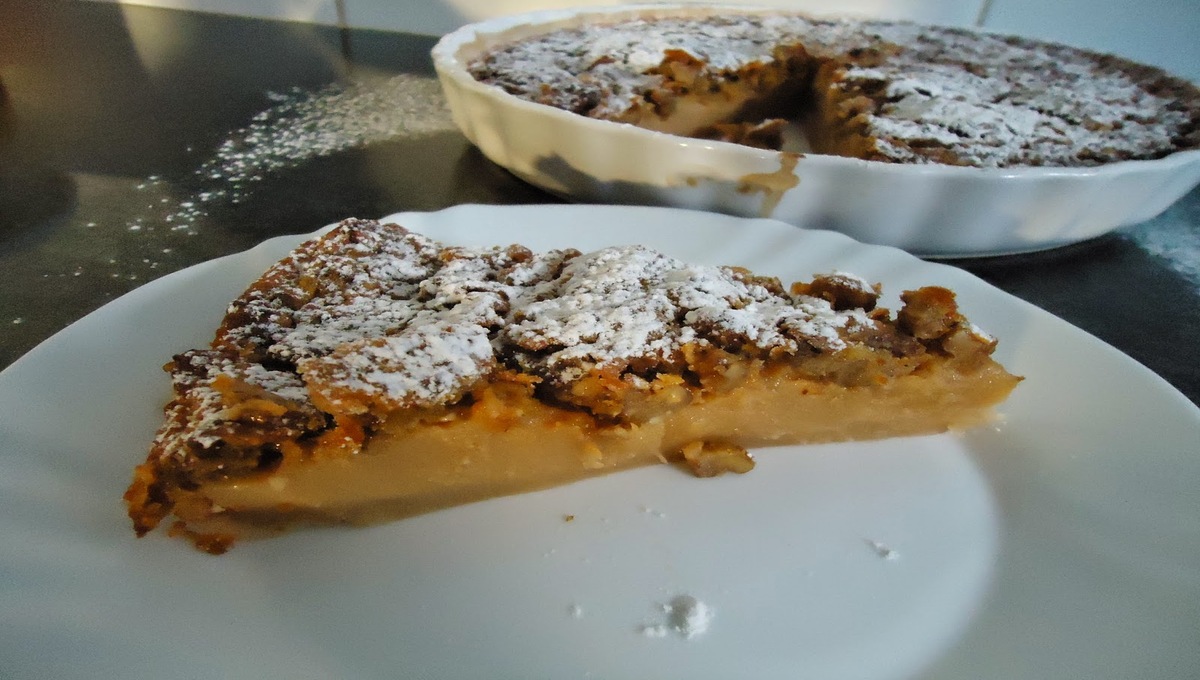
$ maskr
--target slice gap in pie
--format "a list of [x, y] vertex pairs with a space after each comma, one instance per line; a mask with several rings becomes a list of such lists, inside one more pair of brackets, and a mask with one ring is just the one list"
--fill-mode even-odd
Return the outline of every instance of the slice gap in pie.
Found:
[[693, 265], [638, 246], [536, 253], [518, 245], [477, 249], [448, 246], [394, 224], [352, 219], [295, 249], [232, 303], [210, 347], [180, 353], [167, 366], [175, 391], [146, 461], [136, 469], [125, 499], [138, 536], [164, 523], [206, 552], [223, 553], [237, 540], [267, 536], [301, 525], [376, 523], [504, 495], [545, 488], [637, 466], [671, 462], [701, 477], [752, 469], [751, 447], [857, 440], [943, 432], [986, 422], [1019, 381], [991, 357], [997, 341], [961, 316], [951, 291], [931, 286], [904, 293], [897, 313], [876, 306], [880, 288], [848, 273], [831, 273], [785, 288], [779, 280], [736, 268]]

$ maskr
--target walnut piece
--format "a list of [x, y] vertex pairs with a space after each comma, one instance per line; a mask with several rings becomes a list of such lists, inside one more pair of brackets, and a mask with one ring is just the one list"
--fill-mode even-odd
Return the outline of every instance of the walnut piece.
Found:
[[751, 454], [743, 447], [721, 442], [701, 442], [697, 441], [684, 446], [681, 451], [685, 461], [695, 476], [704, 478], [717, 476], [726, 472], [734, 472], [740, 474], [748, 472], [754, 468], [755, 462]]

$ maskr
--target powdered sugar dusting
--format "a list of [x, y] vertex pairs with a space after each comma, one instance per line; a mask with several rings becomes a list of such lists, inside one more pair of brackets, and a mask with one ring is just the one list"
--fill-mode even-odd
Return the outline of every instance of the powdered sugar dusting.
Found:
[[[420, 235], [363, 221], [349, 221], [321, 242], [319, 253], [302, 251], [268, 275], [277, 285], [248, 293], [230, 309], [248, 314], [250, 322], [226, 328], [221, 343], [241, 347], [265, 343], [268, 356], [299, 361], [300, 372], [319, 376], [323, 388], [371, 395], [390, 406], [445, 403], [485, 374], [501, 356], [548, 380], [567, 383], [595, 370], [623, 370], [633, 362], [657, 364], [672, 360], [686, 343], [754, 346], [764, 351], [839, 350], [845, 345], [839, 333], [872, 323], [861, 310], [835, 311], [824, 299], [786, 294], [725, 268], [691, 265], [639, 246], [605, 248], [585, 255], [566, 250], [537, 254], [518, 247], [481, 249], [445, 248]], [[310, 295], [286, 285], [289, 279], [301, 287], [315, 281], [333, 281], [336, 285]], [[464, 362], [451, 361], [451, 354], [460, 353]], [[297, 309], [280, 309], [303, 300]]]
[[691, 595], [680, 595], [660, 607], [665, 620], [658, 623], [642, 625], [639, 630], [643, 636], [651, 638], [663, 638], [672, 633], [686, 640], [690, 640], [707, 632], [715, 616], [715, 611], [704, 602]]
[[[243, 126], [232, 130], [184, 177], [176, 179], [150, 174], [135, 187], [154, 201], [125, 225], [129, 232], [167, 231], [178, 236], [194, 236], [200, 234], [205, 220], [217, 210], [250, 201], [266, 180], [317, 159], [403, 137], [418, 138], [455, 129], [436, 78], [413, 74], [401, 74], [384, 78], [366, 75], [349, 82], [333, 83], [315, 90], [294, 88], [281, 92], [264, 92], [267, 106], [253, 114]], [[189, 188], [183, 196], [173, 195], [180, 185]]]
[[243, 362], [228, 354], [207, 350], [192, 350], [176, 357], [173, 381], [177, 398], [167, 409], [167, 423], [157, 436], [156, 443], [163, 448], [164, 455], [186, 457], [192, 447], [210, 448], [223, 440], [229, 423], [236, 418], [228, 399], [214, 386], [214, 381], [221, 376], [232, 378], [239, 384], [260, 392], [251, 396], [274, 402], [282, 412], [293, 412], [303, 419], [316, 413], [309, 401], [308, 391], [299, 376], [289, 371], [272, 370], [258, 364]]
[[316, 91], [296, 90], [267, 94], [273, 105], [255, 115], [245, 127], [233, 131], [194, 172], [202, 187], [194, 195], [181, 202], [163, 218], [173, 230], [191, 230], [212, 207], [228, 203], [242, 203], [264, 179], [312, 160], [406, 135], [419, 136], [452, 129], [436, 80], [402, 73], [387, 79], [369, 79], [329, 85]]
[[886, 139], [888, 155], [898, 160], [919, 162], [925, 157], [920, 147], [928, 140], [947, 147], [961, 163], [983, 166], [1041, 165], [1089, 165], [1107, 158], [1152, 158], [1174, 149], [1171, 140], [1190, 128], [1189, 113], [1167, 94], [1160, 97], [1130, 65], [1061, 46], [952, 29], [933, 30], [908, 24], [869, 22], [869, 30], [887, 42], [904, 46], [904, 52], [869, 68], [849, 67], [843, 86], [847, 90], [872, 92], [883, 82], [885, 99], [870, 120], [872, 132]]
[[338, 392], [351, 392], [356, 399], [364, 399], [388, 408], [397, 408], [451, 402], [461, 397], [464, 391], [489, 373], [496, 363], [485, 328], [468, 322], [459, 324], [410, 326], [396, 335], [373, 340], [349, 343], [328, 356], [304, 360], [297, 366], [300, 373], [310, 380], [310, 388], [320, 393], [326, 403], [338, 403]]
[[[1200, 200], [1185, 200], [1177, 204], [1160, 216], [1125, 232], [1125, 237], [1147, 252], [1162, 259], [1171, 269], [1190, 284], [1193, 292], [1200, 294], [1200, 232], [1192, 226], [1200, 222]], [[1200, 195], [1193, 191], [1193, 197]]]
[[759, 33], [759, 26], [716, 18], [701, 32], [693, 22], [672, 20], [652, 21], [634, 21], [615, 27], [595, 25], [549, 33], [539, 40], [519, 43], [492, 53], [469, 67], [477, 76], [520, 96], [598, 117], [610, 117], [618, 115], [662, 82], [662, 77], [648, 72], [661, 64], [666, 49], [678, 49], [705, 60], [713, 72], [736, 68], [762, 57], [764, 36]]
[[667, 50], [679, 50], [704, 63], [701, 71], [715, 82], [743, 67], [776, 62], [778, 48], [802, 44], [806, 53], [842, 64], [844, 78], [834, 86], [850, 99], [875, 102], [861, 117], [865, 130], [877, 139], [872, 159], [911, 163], [939, 162], [988, 167], [1027, 166], [1088, 166], [1115, 160], [1153, 158], [1200, 144], [1200, 96], [1194, 87], [1149, 68], [1107, 56], [1047, 43], [956, 29], [882, 21], [826, 21], [781, 12], [777, 14], [632, 20], [560, 30], [495, 49], [469, 66], [475, 77], [524, 98], [598, 118], [624, 119], [626, 112], [682, 87], [661, 72]]
[[803, 346], [835, 351], [845, 346], [839, 331], [870, 323], [861, 311], [835, 312], [826, 300], [774, 291], [757, 282], [744, 280], [729, 269], [691, 265], [643, 247], [608, 248], [576, 258], [567, 265], [561, 278], [535, 290], [514, 319], [502, 332], [501, 341], [529, 352], [521, 357], [524, 365], [555, 380], [573, 380], [596, 368], [627, 365], [633, 359], [666, 361], [688, 343], [697, 342], [730, 345], [751, 345], [764, 351], [779, 350], [794, 354]]

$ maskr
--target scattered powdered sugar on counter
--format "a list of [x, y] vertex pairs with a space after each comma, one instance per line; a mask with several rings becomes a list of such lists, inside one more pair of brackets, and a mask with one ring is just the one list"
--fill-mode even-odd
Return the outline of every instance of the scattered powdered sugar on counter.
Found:
[[1163, 215], [1128, 231], [1125, 236], [1147, 253], [1163, 259], [1171, 269], [1189, 282], [1196, 293], [1200, 294], [1200, 232], [1190, 225], [1200, 224], [1200, 200], [1184, 200]]
[[[394, 77], [333, 84], [314, 92], [296, 88], [284, 93], [267, 92], [266, 96], [274, 105], [254, 115], [246, 126], [232, 131], [194, 172], [198, 186], [184, 199], [156, 207], [164, 212], [135, 218], [127, 224], [130, 231], [138, 231], [159, 220], [172, 230], [193, 233], [199, 219], [207, 215], [210, 209], [221, 205], [242, 203], [253, 191], [255, 184], [281, 171], [298, 167], [308, 161], [401, 136], [419, 136], [455, 129], [436, 78], [403, 73]], [[154, 189], [166, 181], [154, 174], [136, 187], [140, 190]]]
[[643, 636], [651, 638], [663, 638], [673, 633], [686, 640], [690, 640], [707, 632], [715, 615], [715, 611], [704, 602], [691, 595], [680, 595], [660, 607], [665, 618], [662, 622], [640, 626], [639, 630]]
[[284, 94], [269, 93], [267, 97], [277, 102], [275, 106], [254, 116], [249, 125], [236, 131], [218, 147], [214, 156], [197, 170], [198, 175], [223, 181], [236, 191], [276, 171], [292, 167], [308, 160], [391, 138], [401, 133], [414, 134], [434, 132], [451, 127], [436, 80], [410, 75], [399, 75], [377, 83], [359, 82], [331, 85], [315, 92], [296, 89]]

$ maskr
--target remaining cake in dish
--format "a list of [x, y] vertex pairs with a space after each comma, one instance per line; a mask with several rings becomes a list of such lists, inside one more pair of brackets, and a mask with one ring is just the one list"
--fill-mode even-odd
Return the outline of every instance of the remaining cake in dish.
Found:
[[997, 342], [963, 318], [950, 291], [932, 286], [904, 293], [896, 315], [876, 306], [880, 290], [851, 274], [833, 273], [787, 287], [742, 269], [692, 265], [642, 247], [613, 247], [585, 254], [570, 249], [537, 253], [520, 246], [473, 249], [446, 246], [393, 224], [349, 219], [272, 267], [232, 304], [210, 348], [185, 351], [168, 364], [176, 393], [145, 463], [138, 467], [125, 497], [136, 532], [142, 536], [173, 515], [172, 530], [212, 553], [224, 552], [235, 539], [272, 533], [303, 523], [368, 523], [558, 484], [638, 465], [673, 461], [700, 476], [749, 471], [754, 462], [745, 447], [933, 433], [983, 422], [1019, 381], [990, 357]]
[[1200, 93], [1194, 85], [1146, 65], [1061, 45], [958, 29], [882, 21], [822, 20], [789, 13], [707, 14], [659, 17], [652, 16], [552, 30], [491, 47], [467, 66], [474, 77], [519, 97], [583, 115], [679, 134], [780, 149], [786, 121], [798, 124], [812, 152], [896, 163], [936, 163], [985, 167], [1044, 166], [1083, 167], [1124, 160], [1152, 159], [1200, 146]]

